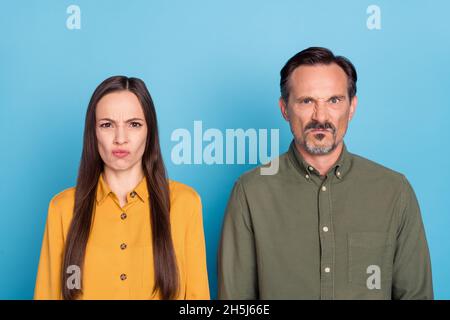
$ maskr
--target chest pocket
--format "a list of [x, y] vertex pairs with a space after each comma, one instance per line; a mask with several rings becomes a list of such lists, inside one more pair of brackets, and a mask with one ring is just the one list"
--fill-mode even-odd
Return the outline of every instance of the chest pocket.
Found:
[[393, 245], [389, 238], [388, 233], [382, 232], [359, 232], [355, 233], [349, 233], [348, 238], [348, 272], [349, 282], [359, 287], [375, 292], [390, 290], [392, 277], [393, 251]]

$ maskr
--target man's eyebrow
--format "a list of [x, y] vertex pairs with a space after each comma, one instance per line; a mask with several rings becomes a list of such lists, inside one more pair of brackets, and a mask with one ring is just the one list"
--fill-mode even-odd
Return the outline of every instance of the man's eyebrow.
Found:
[[337, 98], [344, 99], [346, 98], [346, 95], [341, 95], [337, 94], [339, 95], [332, 95], [329, 99], [333, 98]]
[[[144, 121], [144, 119], [138, 118], [132, 118], [125, 121], [127, 123], [134, 121]], [[109, 118], [101, 118], [103, 119], [99, 119], [99, 121], [109, 121], [113, 123], [117, 123], [115, 121]]]
[[[295, 99], [295, 101], [302, 101], [306, 99], [317, 100], [317, 98], [310, 96], [300, 96]], [[331, 96], [327, 98], [323, 98], [323, 100], [328, 100], [333, 98], [337, 98], [344, 99], [346, 98], [346, 96], [341, 94], [334, 94], [336, 95], [331, 95]]]
[[314, 98], [310, 96], [302, 96], [298, 97], [294, 100], [299, 101], [303, 101], [301, 100], [309, 99], [314, 100]]

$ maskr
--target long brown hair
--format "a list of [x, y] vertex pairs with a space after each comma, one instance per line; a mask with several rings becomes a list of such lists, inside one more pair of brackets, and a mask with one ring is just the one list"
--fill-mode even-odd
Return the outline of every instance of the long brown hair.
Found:
[[139, 100], [143, 110], [148, 130], [145, 149], [142, 160], [142, 165], [149, 192], [149, 198], [150, 220], [152, 235], [154, 270], [154, 282], [153, 293], [158, 291], [163, 299], [173, 299], [177, 293], [179, 284], [178, 271], [171, 233], [170, 222], [170, 203], [169, 184], [160, 148], [156, 113], [152, 99], [143, 81], [137, 78], [130, 78], [123, 76], [114, 76], [105, 80], [96, 88], [90, 100], [86, 115], [82, 153], [76, 186], [73, 218], [68, 233], [65, 247], [62, 274], [62, 289], [63, 299], [71, 300], [76, 298], [82, 293], [82, 289], [69, 289], [66, 283], [70, 275], [67, 271], [69, 266], [78, 266], [82, 273], [86, 248], [90, 232], [97, 184], [104, 165], [99, 153], [96, 132], [96, 105], [102, 97], [109, 93], [126, 90], [135, 94]]

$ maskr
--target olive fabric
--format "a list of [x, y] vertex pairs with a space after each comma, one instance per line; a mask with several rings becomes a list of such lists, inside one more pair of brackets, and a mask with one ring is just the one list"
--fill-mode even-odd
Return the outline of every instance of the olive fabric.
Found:
[[305, 162], [292, 141], [289, 151], [279, 157], [279, 169], [276, 175], [261, 175], [259, 167], [241, 176], [235, 184], [225, 213], [218, 257], [219, 299], [433, 299], [433, 292], [430, 257], [418, 202], [411, 186], [404, 176], [371, 161], [348, 152], [345, 144], [339, 158], [326, 175], [322, 176], [312, 166]]

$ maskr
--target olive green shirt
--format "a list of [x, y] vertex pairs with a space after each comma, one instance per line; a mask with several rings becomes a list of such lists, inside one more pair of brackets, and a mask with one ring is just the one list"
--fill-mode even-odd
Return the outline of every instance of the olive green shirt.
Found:
[[280, 156], [278, 173], [274, 175], [261, 175], [259, 167], [241, 176], [235, 184], [226, 211], [224, 220], [218, 260], [219, 299], [433, 299], [431, 267], [428, 248], [418, 203], [412, 187], [404, 176], [373, 162], [348, 152], [345, 146], [337, 162], [323, 177], [303, 159], [292, 141], [288, 152]]

